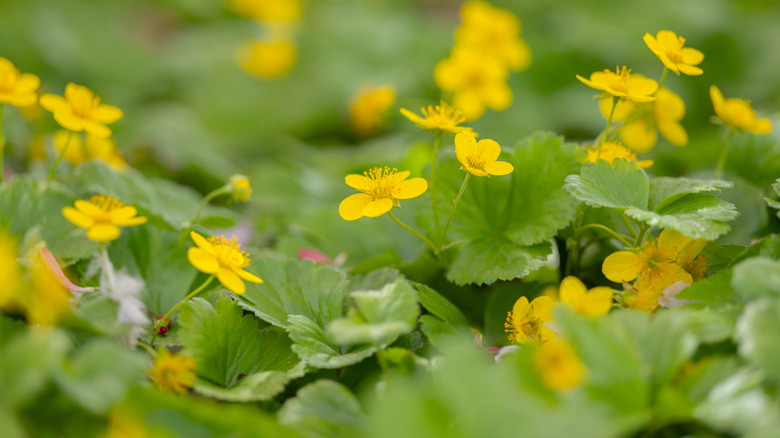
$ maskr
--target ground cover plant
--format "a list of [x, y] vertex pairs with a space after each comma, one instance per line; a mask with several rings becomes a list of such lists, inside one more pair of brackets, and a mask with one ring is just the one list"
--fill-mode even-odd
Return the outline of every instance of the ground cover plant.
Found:
[[780, 429], [780, 163], [777, 4], [763, 1], [557, 2], [416, 1], [188, 0], [11, 0], [0, 3], [0, 429], [2, 437], [344, 437], [381, 436], [774, 437]]

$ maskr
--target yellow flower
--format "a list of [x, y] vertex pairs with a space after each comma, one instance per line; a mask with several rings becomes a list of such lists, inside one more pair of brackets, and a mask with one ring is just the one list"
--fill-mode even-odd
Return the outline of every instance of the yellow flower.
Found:
[[193, 387], [196, 377], [196, 363], [193, 358], [177, 354], [170, 353], [166, 348], [159, 350], [153, 366], [149, 372], [149, 376], [160, 390], [164, 391], [168, 391], [172, 390], [181, 393], [187, 393], [189, 388]]
[[128, 165], [117, 149], [114, 139], [99, 137], [88, 133], [85, 141], [79, 136], [74, 134], [70, 131], [64, 130], [60, 130], [54, 133], [53, 138], [55, 147], [59, 154], [65, 153], [64, 157], [71, 165], [75, 166], [84, 162], [92, 160], [99, 160], [104, 162], [116, 170], [124, 170]]
[[495, 7], [485, 1], [467, 1], [461, 7], [460, 12], [462, 24], [455, 30], [455, 41], [457, 46], [466, 47], [475, 51], [481, 51], [499, 60], [509, 68], [516, 71], [526, 69], [531, 62], [531, 53], [527, 44], [520, 38], [521, 24], [517, 17], [508, 10]]
[[147, 222], [147, 217], [137, 216], [136, 207], [128, 206], [114, 198], [106, 195], [95, 195], [89, 201], [83, 200], [77, 200], [74, 204], [75, 208], [71, 207], [64, 207], [62, 213], [70, 222], [79, 227], [87, 229], [87, 238], [97, 242], [106, 242], [114, 240], [120, 236], [120, 227], [125, 227], [139, 225]]
[[640, 289], [635, 287], [627, 286], [627, 290], [622, 299], [625, 305], [633, 309], [649, 313], [653, 312], [659, 305], [658, 299], [662, 296], [663, 291], [658, 291], [651, 288], [644, 288]]
[[653, 162], [652, 160], [644, 160], [638, 161], [635, 153], [624, 147], [620, 143], [614, 142], [606, 142], [598, 147], [588, 149], [587, 161], [594, 163], [599, 159], [603, 159], [611, 163], [616, 159], [623, 159], [636, 162], [638, 167], [643, 169], [652, 166]]
[[501, 161], [496, 161], [500, 154], [501, 149], [498, 143], [489, 139], [483, 139], [478, 142], [472, 133], [460, 133], [455, 136], [456, 157], [462, 165], [461, 169], [465, 170], [476, 176], [505, 175], [511, 173], [514, 169], [510, 163]]
[[300, 18], [302, 10], [301, 0], [230, 0], [229, 7], [238, 14], [255, 19], [267, 21], [295, 21]]
[[10, 310], [18, 306], [17, 295], [22, 282], [20, 271], [20, 266], [17, 260], [17, 244], [8, 236], [4, 232], [0, 231], [0, 279], [2, 279], [2, 284], [0, 287], [0, 310]]
[[405, 117], [414, 123], [416, 123], [418, 128], [429, 131], [434, 131], [438, 130], [447, 132], [456, 133], [472, 131], [471, 127], [462, 127], [457, 125], [466, 121], [465, 116], [459, 111], [442, 100], [440, 104], [435, 106], [429, 105], [426, 112], [426, 108], [421, 108], [422, 117], [402, 107], [400, 111]]
[[630, 70], [625, 67], [617, 68], [615, 72], [606, 69], [601, 72], [596, 72], [592, 73], [589, 80], [577, 75], [576, 76], [578, 80], [591, 87], [602, 91], [606, 94], [614, 97], [627, 99], [637, 103], [653, 101], [656, 98], [652, 95], [658, 87], [657, 81], [638, 75], [631, 75]]
[[606, 258], [602, 266], [602, 271], [609, 280], [616, 282], [622, 282], [631, 281], [638, 277], [636, 288], [647, 293], [660, 295], [664, 288], [675, 282], [680, 280], [692, 283], [692, 276], [677, 263], [681, 248], [677, 248], [681, 241], [679, 234], [672, 230], [663, 230], [657, 241], [649, 241], [635, 251], [620, 251], [612, 254]]
[[768, 134], [771, 130], [771, 122], [766, 118], [758, 119], [755, 112], [748, 101], [737, 98], [731, 98], [725, 99], [720, 90], [714, 84], [710, 88], [710, 94], [713, 104], [715, 112], [720, 120], [724, 123], [728, 124], [732, 129], [743, 130], [757, 134]]
[[295, 45], [290, 41], [286, 39], [276, 39], [278, 40], [256, 41], [247, 43], [242, 46], [238, 55], [238, 62], [242, 69], [247, 73], [261, 78], [276, 79], [283, 77], [291, 71], [295, 64], [297, 56], [297, 51]]
[[684, 47], [685, 39], [681, 36], [677, 36], [674, 32], [666, 30], [662, 30], [657, 33], [655, 38], [647, 32], [643, 38], [646, 44], [668, 69], [678, 74], [682, 73], [693, 76], [702, 74], [703, 70], [697, 66], [704, 58], [703, 53], [696, 49]]
[[677, 255], [674, 261], [692, 276], [692, 281], [696, 281], [701, 279], [706, 275], [707, 269], [707, 262], [704, 256], [699, 254], [707, 244], [707, 239], [693, 239], [683, 235], [675, 230], [665, 230], [662, 234], [667, 245], [675, 247]]
[[53, 274], [40, 264], [30, 269], [32, 284], [31, 291], [25, 300], [28, 323], [44, 326], [50, 326], [54, 324], [65, 314], [70, 310], [69, 300], [70, 294], [60, 283]]
[[577, 278], [573, 276], [568, 276], [562, 280], [559, 291], [560, 301], [571, 306], [576, 313], [589, 317], [597, 317], [602, 315], [608, 313], [612, 306], [613, 290], [607, 287], [598, 287], [588, 290], [582, 282]]
[[40, 80], [36, 75], [28, 73], [23, 74], [6, 58], [0, 57], [0, 105], [7, 103], [14, 106], [21, 107], [28, 107], [34, 105], [37, 100], [37, 91], [40, 85]]
[[[626, 123], [619, 130], [622, 143], [627, 147], [638, 152], [646, 152], [652, 149], [656, 144], [659, 132], [671, 143], [676, 146], [685, 146], [688, 142], [688, 136], [680, 121], [685, 114], [685, 103], [677, 94], [662, 86], [656, 93], [656, 100], [646, 105], [638, 105], [630, 101], [620, 100], [613, 115], [613, 121], [621, 121]], [[602, 99], [598, 104], [604, 118], [608, 117], [612, 104], [610, 99]]]
[[575, 387], [581, 383], [585, 374], [585, 367], [577, 355], [570, 343], [559, 340], [554, 340], [541, 345], [534, 353], [533, 360], [535, 366], [540, 373], [543, 383], [552, 390], [561, 391]]
[[437, 64], [434, 71], [434, 78], [438, 87], [444, 91], [454, 93], [453, 104], [468, 120], [475, 120], [482, 116], [487, 107], [500, 112], [505, 109], [512, 103], [512, 91], [507, 84], [508, 72], [503, 64], [496, 59], [484, 53], [455, 46], [450, 56]]
[[539, 296], [529, 303], [527, 297], [520, 297], [515, 303], [511, 312], [509, 311], [505, 325], [505, 330], [511, 343], [518, 344], [524, 344], [533, 342], [542, 343], [546, 342], [554, 338], [555, 334], [552, 330], [544, 325], [551, 320], [551, 309], [554, 303], [552, 299], [546, 296]]
[[235, 236], [230, 239], [220, 236], [212, 236], [208, 240], [195, 232], [190, 232], [191, 237], [197, 246], [189, 249], [187, 255], [190, 262], [196, 269], [208, 274], [215, 274], [217, 278], [224, 287], [237, 294], [243, 294], [246, 289], [245, 281], [256, 283], [263, 283], [261, 279], [243, 269], [249, 266], [250, 260], [248, 253], [240, 249], [241, 245], [237, 241]]
[[349, 117], [353, 130], [357, 133], [363, 135], [370, 134], [378, 128], [381, 122], [381, 118], [384, 113], [394, 105], [396, 98], [396, 91], [392, 85], [384, 85], [376, 87], [362, 87], [353, 98], [350, 104], [349, 111]]
[[410, 171], [403, 171], [399, 172], [395, 169], [376, 167], [361, 175], [351, 174], [346, 176], [345, 181], [347, 185], [358, 190], [363, 193], [354, 194], [343, 200], [339, 206], [339, 213], [342, 218], [349, 221], [358, 219], [365, 216], [374, 218], [388, 212], [395, 206], [399, 206], [398, 200], [415, 198], [423, 194], [427, 189], [428, 185], [426, 179], [420, 178], [405, 179], [410, 175]]
[[251, 197], [252, 193], [252, 189], [249, 181], [247, 177], [241, 174], [236, 174], [230, 177], [229, 184], [232, 196], [236, 201], [246, 201]]
[[106, 125], [116, 122], [123, 117], [122, 111], [117, 107], [100, 103], [101, 99], [94, 94], [94, 92], [85, 87], [71, 83], [66, 86], [64, 97], [52, 94], [43, 94], [40, 99], [40, 106], [53, 113], [55, 120], [63, 127], [71, 131], [78, 132], [83, 131], [103, 138], [111, 136], [111, 131]]

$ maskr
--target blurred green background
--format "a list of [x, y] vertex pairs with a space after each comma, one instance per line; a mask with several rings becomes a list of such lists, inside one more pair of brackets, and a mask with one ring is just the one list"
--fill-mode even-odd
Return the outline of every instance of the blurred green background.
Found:
[[[432, 69], [450, 50], [460, 2], [439, 0], [309, 0], [304, 3], [303, 16], [294, 33], [299, 59], [290, 74], [275, 81], [248, 76], [236, 64], [236, 51], [245, 40], [262, 36], [266, 28], [227, 9], [224, 2], [212, 0], [3, 0], [0, 4], [0, 55], [9, 58], [20, 70], [41, 76], [42, 91], [61, 94], [67, 82], [82, 84], [125, 112], [125, 118], [113, 126], [119, 146], [131, 165], [148, 174], [168, 178], [205, 193], [222, 185], [231, 173], [246, 173], [251, 179], [255, 194], [241, 212], [255, 227], [254, 244], [292, 253], [299, 247], [314, 246], [333, 257], [345, 250], [349, 266], [386, 251], [396, 251], [405, 259], [413, 259], [421, 249], [414, 237], [387, 232], [395, 227], [388, 218], [347, 223], [337, 216], [337, 203], [352, 192], [343, 182], [343, 175], [379, 164], [397, 165], [419, 174], [428, 160], [431, 135], [417, 130], [397, 112], [401, 106], [415, 111], [442, 98], [433, 81]], [[665, 85], [683, 97], [688, 111], [682, 122], [692, 139], [682, 150], [661, 140], [650, 156], [657, 161], [650, 174], [710, 177], [724, 132], [709, 121], [713, 112], [707, 88], [716, 83], [727, 97], [749, 98], [758, 112], [780, 126], [780, 55], [780, 2], [769, 0], [661, 0], [653, 2], [616, 0], [492, 1], [516, 13], [523, 23], [522, 35], [533, 51], [533, 63], [527, 71], [510, 75], [515, 101], [504, 113], [489, 111], [471, 127], [506, 147], [537, 130], [552, 130], [578, 142], [594, 138], [604, 126], [591, 91], [574, 77], [622, 64], [657, 80], [663, 66], [642, 41], [643, 34], [668, 28], [687, 38], [687, 45], [704, 51], [703, 76], [669, 76]], [[743, 214], [723, 241], [743, 243], [778, 226], [761, 199], [771, 193], [770, 183], [780, 176], [780, 144], [776, 127], [774, 135], [738, 137], [727, 170], [737, 186], [722, 196], [735, 203]], [[368, 137], [356, 135], [348, 125], [348, 103], [361, 84], [392, 84], [399, 94], [382, 130]], [[15, 111], [7, 110], [5, 129], [11, 149], [9, 160], [17, 171], [25, 171], [33, 130], [50, 133], [57, 128], [49, 113], [30, 125]], [[407, 201], [400, 217], [414, 223], [416, 204]]]

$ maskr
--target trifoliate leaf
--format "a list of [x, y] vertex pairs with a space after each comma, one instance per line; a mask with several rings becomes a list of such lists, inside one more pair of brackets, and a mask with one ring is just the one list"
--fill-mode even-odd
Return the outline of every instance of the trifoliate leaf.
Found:
[[336, 343], [344, 345], [364, 343], [377, 344], [388, 344], [401, 334], [407, 333], [413, 329], [420, 311], [418, 306], [415, 292], [407, 281], [397, 280], [393, 283], [387, 284], [381, 290], [367, 291], [357, 291], [350, 293], [349, 297], [354, 301], [355, 307], [349, 310], [347, 317], [334, 320], [327, 326], [326, 333]]
[[564, 189], [568, 191], [576, 198], [591, 206], [623, 209], [630, 208], [647, 209], [648, 203], [650, 182], [645, 172], [637, 167], [636, 162], [620, 159], [616, 159], [611, 163], [605, 160], [598, 160], [594, 163], [583, 166], [579, 175], [571, 175], [567, 177]]
[[768, 377], [776, 381], [780, 381], [780, 339], [777, 335], [780, 331], [780, 300], [775, 297], [756, 300], [748, 304], [738, 322], [736, 335], [739, 347], [739, 354], [764, 371]]
[[688, 193], [694, 193], [718, 191], [722, 188], [730, 188], [734, 186], [733, 182], [718, 180], [701, 180], [684, 178], [658, 177], [650, 180], [649, 199], [649, 208], [652, 210], [657, 210], [670, 203], [678, 199]]
[[336, 344], [327, 337], [322, 327], [303, 315], [289, 315], [287, 322], [287, 330], [293, 342], [292, 349], [299, 357], [315, 367], [322, 368], [339, 368], [357, 363], [372, 355], [378, 350], [378, 346], [368, 345], [362, 345], [349, 348], [343, 348]]
[[235, 385], [241, 374], [249, 374], [256, 369], [257, 364], [265, 354], [277, 354], [264, 351], [263, 338], [257, 328], [257, 322], [251, 315], [243, 316], [241, 307], [228, 297], [222, 296], [217, 300], [215, 309], [207, 300], [199, 298], [192, 299], [182, 309], [179, 319], [182, 329], [179, 333], [179, 339], [185, 348], [185, 353], [195, 359], [199, 376], [223, 387], [229, 388]]
[[359, 401], [349, 390], [340, 384], [330, 380], [319, 380], [300, 389], [295, 397], [287, 400], [278, 413], [279, 422], [292, 428], [308, 438], [340, 438], [346, 436], [356, 436], [355, 431], [365, 420]]
[[748, 301], [763, 297], [780, 297], [780, 261], [761, 256], [745, 260], [734, 266], [731, 282], [733, 289], [743, 300]]
[[[563, 139], [548, 133], [538, 133], [520, 142], [511, 153], [502, 157], [514, 166], [514, 171], [507, 176], [471, 177], [453, 216], [448, 241], [462, 243], [447, 274], [448, 279], [459, 284], [471, 283], [490, 284], [500, 279], [512, 279], [521, 277], [542, 265], [549, 251], [545, 242], [570, 223], [575, 215], [578, 202], [561, 189], [566, 177], [580, 166], [580, 153], [573, 144], [563, 144]], [[451, 210], [449, 201], [455, 198], [466, 175], [455, 158], [443, 159], [438, 165], [439, 170], [433, 189], [439, 205], [439, 216], [444, 223]]]
[[650, 226], [673, 229], [678, 231], [684, 235], [696, 239], [701, 237], [710, 241], [729, 231], [729, 226], [723, 222], [737, 218], [738, 213], [734, 205], [710, 195], [697, 193], [691, 193], [683, 196], [663, 206], [654, 212], [636, 208], [625, 209], [625, 214], [630, 217], [643, 222]]
[[265, 281], [261, 285], [249, 286], [245, 294], [236, 297], [241, 306], [251, 311], [260, 318], [272, 324], [283, 328], [287, 327], [289, 315], [302, 315], [322, 327], [332, 320], [341, 317], [343, 312], [343, 299], [347, 292], [347, 283], [346, 275], [332, 267], [317, 264], [310, 260], [287, 260], [277, 257], [254, 257], [252, 264], [252, 271]]

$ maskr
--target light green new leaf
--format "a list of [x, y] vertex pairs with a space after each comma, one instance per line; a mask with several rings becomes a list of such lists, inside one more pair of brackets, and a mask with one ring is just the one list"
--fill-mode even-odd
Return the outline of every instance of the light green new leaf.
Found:
[[733, 182], [718, 180], [704, 180], [690, 179], [682, 177], [677, 178], [667, 177], [658, 177], [650, 180], [649, 199], [649, 208], [652, 210], [657, 210], [670, 203], [689, 193], [694, 193], [718, 191], [722, 188], [730, 188], [734, 186]]
[[777, 335], [780, 331], [780, 301], [776, 298], [763, 298], [752, 302], [747, 305], [737, 324], [736, 338], [738, 342], [740, 355], [764, 371], [768, 377], [776, 381], [780, 381], [780, 339]]
[[743, 300], [748, 301], [766, 296], [771, 297], [780, 297], [780, 261], [761, 256], [745, 260], [734, 266], [731, 284], [734, 290]]
[[[549, 251], [541, 249], [540, 245], [568, 225], [575, 215], [578, 202], [561, 189], [565, 178], [580, 166], [581, 152], [572, 144], [565, 144], [562, 138], [548, 133], [537, 133], [519, 143], [510, 154], [506, 153], [500, 158], [514, 165], [514, 171], [507, 176], [471, 177], [453, 217], [448, 241], [463, 242], [447, 275], [448, 279], [459, 284], [471, 283], [490, 284], [500, 279], [514, 279], [525, 275], [541, 266]], [[439, 215], [444, 221], [451, 211], [449, 200], [455, 199], [466, 174], [454, 156], [440, 161], [438, 166], [439, 172], [433, 189], [439, 201]]]
[[338, 344], [345, 345], [365, 343], [374, 344], [388, 344], [400, 335], [407, 333], [413, 329], [420, 311], [418, 306], [415, 292], [407, 281], [397, 279], [394, 283], [388, 284], [379, 290], [369, 291], [357, 291], [350, 293], [349, 297], [354, 300], [356, 307], [349, 309], [348, 316], [331, 321], [326, 330], [328, 337]]
[[240, 305], [254, 313], [260, 318], [279, 327], [286, 328], [289, 315], [301, 315], [323, 327], [333, 319], [341, 317], [343, 312], [343, 299], [347, 292], [347, 279], [345, 274], [330, 266], [318, 265], [310, 260], [287, 260], [279, 257], [265, 256], [257, 256], [252, 260], [251, 271], [265, 281], [259, 285], [249, 285], [245, 294], [237, 297]]
[[417, 283], [415, 286], [419, 303], [430, 313], [438, 317], [453, 328], [464, 328], [469, 327], [469, 323], [459, 308], [452, 303], [436, 291], [425, 285]]
[[552, 252], [551, 244], [546, 243], [529, 246], [522, 246], [506, 238], [495, 240], [489, 237], [484, 237], [466, 242], [457, 253], [447, 274], [447, 279], [461, 285], [469, 283], [482, 284], [491, 284], [497, 280], [510, 280], [528, 275], [530, 271], [538, 269], [545, 264], [547, 258]]
[[356, 430], [365, 420], [359, 401], [349, 390], [340, 384], [330, 380], [319, 380], [300, 389], [295, 397], [287, 400], [278, 413], [279, 422], [283, 425], [289, 426], [307, 438], [339, 438], [347, 436], [357, 436]]
[[625, 210], [625, 214], [630, 217], [652, 226], [677, 230], [684, 235], [695, 239], [702, 238], [709, 240], [715, 240], [731, 228], [723, 222], [735, 219], [739, 214], [733, 204], [710, 195], [697, 193], [690, 193], [662, 206], [656, 211], [648, 211], [643, 209], [631, 208]]
[[647, 209], [648, 205], [650, 182], [645, 172], [637, 167], [636, 162], [616, 158], [612, 163], [602, 160], [583, 166], [579, 175], [571, 175], [566, 178], [566, 184], [564, 188], [576, 198], [591, 206], [624, 209], [628, 208]]
[[214, 307], [206, 300], [199, 298], [192, 299], [182, 308], [179, 320], [183, 329], [179, 332], [179, 339], [185, 348], [185, 353], [194, 358], [197, 364], [197, 374], [201, 377], [228, 389], [236, 384], [240, 374], [249, 374], [255, 370], [258, 362], [266, 354], [275, 354], [275, 352], [266, 353], [263, 344], [263, 338], [257, 328], [257, 322], [251, 315], [243, 316], [241, 307], [228, 297], [221, 296]]
[[287, 330], [293, 342], [292, 349], [299, 357], [313, 366], [320, 368], [339, 368], [357, 363], [372, 355], [378, 350], [377, 346], [365, 344], [351, 348], [341, 348], [327, 337], [322, 327], [303, 315], [289, 315], [287, 322]]

